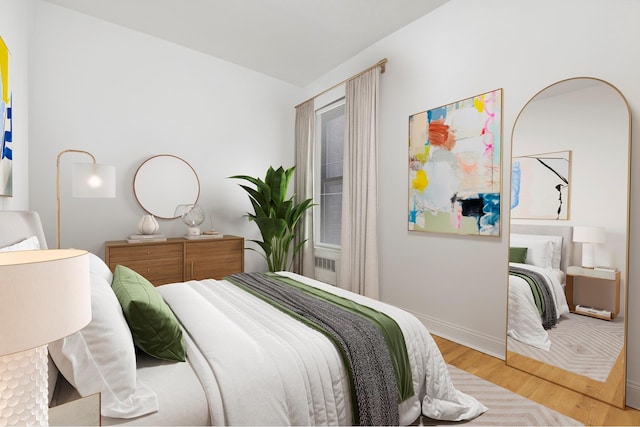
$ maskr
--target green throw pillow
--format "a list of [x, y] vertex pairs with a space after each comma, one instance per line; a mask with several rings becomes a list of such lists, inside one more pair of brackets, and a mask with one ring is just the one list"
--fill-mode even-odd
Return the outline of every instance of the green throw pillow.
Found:
[[522, 263], [526, 263], [526, 260], [528, 248], [526, 247], [510, 247], [509, 252], [509, 262]]
[[143, 351], [156, 358], [175, 361], [185, 361], [185, 347], [181, 327], [175, 316], [160, 294], [148, 280], [129, 268], [118, 264], [115, 269], [112, 285], [113, 290], [122, 307], [127, 322], [131, 331], [135, 344]]

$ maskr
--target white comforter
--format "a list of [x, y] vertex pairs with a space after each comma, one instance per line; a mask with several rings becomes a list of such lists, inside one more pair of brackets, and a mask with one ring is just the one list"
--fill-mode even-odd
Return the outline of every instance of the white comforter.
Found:
[[[509, 275], [508, 329], [508, 335], [517, 340], [544, 350], [550, 350], [551, 344], [547, 331], [543, 328], [541, 318], [536, 306], [529, 284], [523, 278]], [[513, 263], [510, 264], [537, 272], [542, 275], [550, 286], [558, 319], [563, 314], [568, 313], [569, 309], [561, 282], [562, 278], [561, 272], [556, 270], [550, 270], [527, 264]]]
[[[226, 281], [204, 280], [166, 285], [158, 288], [195, 344], [188, 347], [187, 355], [202, 382], [208, 397], [213, 425], [352, 425], [352, 414], [348, 375], [337, 350], [326, 337]], [[475, 399], [455, 389], [440, 351], [424, 326], [412, 315], [395, 307], [290, 273], [281, 273], [306, 283], [355, 300], [393, 317], [403, 330], [412, 368], [414, 388], [417, 394], [400, 404], [400, 420], [402, 424], [413, 423], [421, 413], [431, 418], [454, 421], [472, 419], [488, 409]]]

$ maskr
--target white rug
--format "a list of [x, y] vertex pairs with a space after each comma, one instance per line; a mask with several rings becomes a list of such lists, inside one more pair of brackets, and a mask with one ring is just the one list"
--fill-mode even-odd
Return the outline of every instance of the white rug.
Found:
[[548, 331], [552, 345], [550, 351], [541, 350], [508, 337], [508, 350], [548, 364], [603, 382], [608, 378], [610, 372], [622, 349], [624, 341], [624, 321], [619, 317], [611, 321], [602, 320], [577, 314], [570, 313], [562, 316], [557, 325]]
[[582, 424], [575, 420], [485, 380], [468, 373], [449, 364], [449, 369], [452, 380], [457, 389], [476, 398], [490, 409], [486, 412], [473, 420], [462, 422], [445, 422], [422, 417], [421, 426], [462, 424], [469, 425], [512, 426], [573, 426]]

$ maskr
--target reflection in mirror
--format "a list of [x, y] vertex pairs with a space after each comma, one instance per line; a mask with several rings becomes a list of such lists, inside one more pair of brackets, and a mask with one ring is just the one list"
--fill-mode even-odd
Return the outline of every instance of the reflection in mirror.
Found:
[[[509, 294], [508, 300], [507, 364], [619, 407], [625, 406], [625, 327], [627, 291], [630, 155], [630, 111], [622, 94], [607, 82], [592, 78], [577, 78], [558, 82], [541, 91], [528, 102], [517, 117], [512, 134], [512, 209], [510, 224]], [[543, 179], [557, 182], [559, 192], [564, 182], [557, 176], [563, 155], [571, 163], [566, 169], [566, 193], [545, 192], [521, 174], [517, 169], [519, 159], [539, 158], [535, 162]], [[583, 265], [582, 248], [594, 249], [594, 267]], [[583, 228], [604, 230], [604, 242], [601, 233], [592, 241], [582, 233]], [[551, 215], [534, 211], [546, 203], [551, 207]], [[523, 215], [522, 203], [529, 210]], [[547, 158], [558, 162], [545, 164]], [[560, 205], [559, 196], [565, 197]]]
[[138, 168], [134, 177], [134, 194], [141, 207], [148, 213], [160, 218], [169, 219], [177, 218], [174, 211], [179, 204], [195, 204], [199, 198], [200, 188], [198, 176], [189, 163], [179, 157], [166, 154], [151, 157], [142, 163]]

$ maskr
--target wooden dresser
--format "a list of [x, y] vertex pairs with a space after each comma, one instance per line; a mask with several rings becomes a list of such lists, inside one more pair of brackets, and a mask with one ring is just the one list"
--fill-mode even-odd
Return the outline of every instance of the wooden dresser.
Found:
[[156, 286], [169, 283], [210, 278], [220, 279], [227, 275], [244, 271], [244, 238], [231, 235], [226, 235], [222, 238], [191, 240], [180, 238], [170, 238], [162, 242], [129, 243], [125, 240], [115, 241], [106, 241], [105, 246], [105, 262], [113, 272], [117, 264], [126, 266], [139, 273]]

